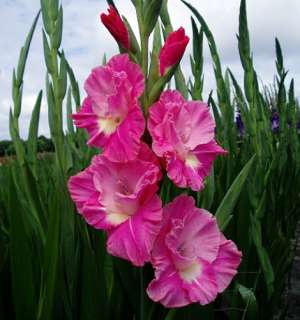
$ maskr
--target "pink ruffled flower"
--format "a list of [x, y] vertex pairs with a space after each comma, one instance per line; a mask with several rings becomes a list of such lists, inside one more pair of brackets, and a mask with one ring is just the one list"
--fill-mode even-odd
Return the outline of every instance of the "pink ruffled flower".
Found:
[[89, 135], [88, 145], [97, 147], [104, 148], [104, 155], [113, 161], [122, 162], [132, 160], [137, 156], [140, 146], [140, 139], [143, 134], [145, 127], [145, 121], [140, 107], [138, 104], [138, 99], [143, 92], [144, 88], [144, 78], [140, 68], [138, 65], [130, 61], [127, 53], [113, 57], [106, 66], [100, 67], [93, 69], [85, 84], [85, 89], [88, 96], [84, 101], [79, 113], [73, 115], [74, 122], [77, 127], [84, 128], [88, 131]]
[[192, 303], [208, 304], [216, 298], [217, 294], [223, 292], [228, 286], [237, 272], [241, 259], [241, 254], [232, 241], [226, 239], [219, 230], [215, 219], [210, 213], [202, 209], [195, 207], [194, 199], [182, 194], [164, 208], [163, 213], [162, 228], [154, 244], [151, 261], [152, 264], [155, 269], [155, 279], [151, 281], [148, 287], [147, 292], [151, 299], [162, 304], [166, 307], [172, 308], [185, 306]]
[[217, 155], [227, 153], [214, 141], [214, 135], [215, 124], [206, 104], [198, 101], [185, 101], [181, 94], [177, 91], [168, 90], [162, 94], [158, 102], [152, 105], [149, 110], [148, 128], [153, 140], [152, 148], [159, 157], [163, 157], [166, 161], [166, 168], [170, 179], [178, 186], [183, 188], [188, 187], [195, 191], [201, 190], [204, 186], [204, 178], [209, 175], [213, 162]]
[[163, 47], [161, 48], [159, 56], [159, 61], [160, 75], [163, 76], [167, 69], [177, 64], [181, 59], [183, 55], [187, 45], [189, 41], [189, 37], [185, 35], [185, 30], [181, 26], [177, 31], [171, 32], [168, 36]]
[[159, 231], [162, 212], [161, 201], [156, 192], [158, 190], [157, 183], [161, 176], [158, 160], [146, 144], [142, 144], [138, 156], [135, 160], [124, 163], [111, 162], [106, 156], [100, 155], [93, 158], [91, 166], [86, 169], [75, 176], [71, 177], [68, 185], [71, 196], [76, 205], [79, 212], [90, 225], [97, 229], [101, 229], [106, 230], [108, 234], [107, 249], [110, 254], [129, 260], [136, 266], [141, 266], [150, 259], [150, 253], [152, 249], [154, 241]]

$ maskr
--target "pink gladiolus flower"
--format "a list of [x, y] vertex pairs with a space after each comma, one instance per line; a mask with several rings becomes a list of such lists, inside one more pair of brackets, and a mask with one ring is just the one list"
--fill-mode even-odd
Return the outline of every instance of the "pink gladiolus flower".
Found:
[[161, 48], [159, 56], [159, 61], [160, 75], [163, 76], [167, 69], [177, 64], [181, 59], [183, 55], [187, 45], [189, 41], [189, 37], [185, 35], [185, 30], [181, 26], [177, 31], [171, 32], [168, 36], [163, 47]]
[[177, 91], [168, 90], [162, 94], [159, 101], [151, 106], [149, 110], [148, 128], [153, 140], [152, 148], [157, 155], [164, 158], [166, 162], [166, 168], [170, 179], [178, 186], [183, 188], [188, 187], [196, 191], [201, 190], [204, 186], [204, 178], [209, 175], [214, 160], [217, 155], [227, 153], [214, 141], [214, 132], [215, 124], [213, 119], [206, 104], [198, 101], [185, 101], [181, 94]]
[[124, 163], [111, 162], [106, 156], [100, 155], [93, 158], [91, 166], [78, 174], [70, 178], [68, 186], [72, 198], [76, 205], [79, 212], [90, 225], [97, 229], [102, 229], [107, 231], [108, 236], [107, 249], [110, 254], [129, 260], [136, 266], [141, 266], [150, 259], [150, 254], [155, 239], [159, 231], [162, 212], [161, 201], [156, 192], [158, 189], [157, 183], [161, 176], [158, 160], [146, 144], [142, 144], [138, 156], [135, 160]]
[[219, 230], [215, 218], [208, 212], [202, 209], [195, 207], [194, 199], [182, 194], [164, 208], [163, 213], [162, 228], [154, 244], [151, 261], [155, 270], [155, 279], [151, 281], [148, 287], [147, 292], [151, 299], [162, 304], [166, 307], [172, 308], [185, 306], [192, 303], [208, 304], [216, 298], [217, 294], [223, 292], [228, 286], [237, 272], [238, 267], [241, 259], [241, 254], [232, 241], [226, 239]]
[[116, 10], [113, 6], [110, 6], [108, 10], [108, 14], [102, 13], [100, 16], [102, 22], [109, 31], [111, 34], [120, 45], [124, 48], [128, 50], [130, 49], [130, 45], [129, 34], [127, 28], [125, 24]]
[[72, 115], [75, 121], [75, 125], [88, 131], [89, 135], [88, 145], [104, 148], [104, 153], [110, 160], [120, 162], [132, 160], [137, 156], [140, 146], [140, 140], [145, 128], [145, 122], [138, 100], [144, 89], [144, 79], [140, 67], [136, 64], [130, 61], [127, 53], [113, 57], [106, 66], [94, 68], [84, 85], [88, 96], [84, 101], [79, 113]]

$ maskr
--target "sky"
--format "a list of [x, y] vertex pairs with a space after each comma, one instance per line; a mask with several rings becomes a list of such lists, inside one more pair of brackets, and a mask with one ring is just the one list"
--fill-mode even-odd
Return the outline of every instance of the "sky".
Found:
[[[296, 94], [300, 97], [300, 35], [299, 31], [300, 5], [300, 0], [247, 0], [250, 35], [255, 67], [262, 82], [267, 84], [273, 82], [275, 71], [275, 37], [279, 38], [284, 54], [286, 68], [289, 72], [288, 79], [295, 78]], [[64, 32], [62, 45], [68, 60], [74, 70], [82, 91], [84, 81], [92, 68], [100, 64], [104, 53], [109, 57], [117, 53], [117, 47], [113, 39], [99, 20], [99, 13], [106, 11], [107, 5], [104, 0], [62, 0], [64, 11]], [[17, 64], [20, 49], [24, 43], [26, 36], [39, 7], [39, 0], [0, 0], [0, 140], [9, 138], [8, 121], [9, 110], [12, 104], [11, 99], [11, 84], [12, 70]], [[188, 0], [204, 17], [214, 35], [224, 70], [228, 66], [241, 82], [243, 75], [239, 58], [236, 35], [238, 30], [239, 0]], [[29, 55], [24, 80], [22, 113], [20, 119], [20, 126], [21, 136], [26, 139], [32, 109], [38, 93], [40, 89], [44, 89], [45, 69], [43, 58], [42, 37], [42, 24], [40, 20], [36, 30]], [[178, 0], [169, 0], [169, 8], [173, 25], [176, 29], [182, 26], [186, 29], [187, 34], [191, 36], [190, 11]], [[205, 74], [204, 99], [210, 91], [215, 88], [215, 83], [209, 50], [205, 44]], [[134, 9], [130, 0], [114, 0], [121, 14], [126, 16], [136, 32], [137, 26]], [[49, 136], [47, 113], [47, 105], [43, 99], [41, 113], [39, 134]], [[182, 62], [183, 72], [190, 76], [189, 57], [192, 47], [190, 42]]]

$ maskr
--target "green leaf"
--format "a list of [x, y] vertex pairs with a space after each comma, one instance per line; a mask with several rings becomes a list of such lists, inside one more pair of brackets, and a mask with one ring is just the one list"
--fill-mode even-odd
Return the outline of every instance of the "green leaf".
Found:
[[[53, 319], [54, 303], [55, 294], [55, 290], [57, 282], [57, 270], [60, 248], [60, 219], [61, 212], [60, 208], [63, 207], [62, 202], [66, 201], [60, 196], [66, 193], [56, 186], [55, 188], [55, 192], [52, 192], [52, 197], [51, 201], [49, 226], [48, 227], [44, 252], [43, 271], [43, 286], [42, 290], [39, 304], [39, 308], [38, 319], [44, 320], [48, 320]], [[58, 181], [61, 179], [57, 179]]]
[[175, 85], [177, 90], [181, 92], [184, 98], [187, 99], [188, 97], [188, 89], [185, 78], [182, 71], [181, 71], [180, 67], [178, 67], [175, 73]]
[[42, 13], [44, 27], [47, 34], [50, 35], [51, 33], [51, 21], [49, 13], [49, 9], [48, 5], [47, 0], [40, 0], [41, 5], [41, 9]]
[[115, 258], [113, 259], [116, 269], [118, 273], [125, 293], [126, 293], [129, 300], [137, 313], [139, 313], [140, 309], [139, 288], [139, 283], [136, 271], [129, 262], [126, 261], [121, 259]]
[[160, 17], [165, 29], [165, 33], [167, 34], [171, 32], [173, 29], [171, 23], [169, 14], [168, 9], [168, 0], [163, 0], [163, 2], [160, 13]]
[[253, 165], [255, 161], [256, 156], [254, 155], [246, 164], [243, 168], [230, 187], [223, 199], [217, 210], [215, 215], [221, 230], [224, 230], [225, 225], [229, 217], [232, 213], [235, 206], [239, 198], [239, 196], [242, 190]]
[[276, 56], [276, 65], [277, 71], [280, 77], [281, 78], [285, 72], [283, 64], [283, 56], [281, 47], [278, 38], [275, 38]]
[[76, 110], [78, 111], [80, 107], [81, 101], [80, 96], [80, 92], [79, 88], [78, 83], [76, 80], [73, 70], [70, 66], [67, 60], [65, 59], [67, 70], [68, 75], [70, 80], [72, 89], [72, 93], [76, 106]]
[[72, 115], [72, 95], [71, 88], [69, 88], [68, 92], [66, 105], [67, 111], [67, 125], [68, 131], [74, 139], [75, 135], [75, 132], [73, 124]]
[[104, 270], [99, 270], [96, 265], [102, 262], [96, 260], [95, 254], [91, 247], [90, 247], [87, 242], [84, 238], [82, 262], [81, 283], [80, 306], [80, 319], [94, 320], [95, 319], [107, 319], [106, 296], [106, 292], [105, 283], [103, 282], [104, 276]]
[[139, 44], [135, 35], [132, 29], [130, 24], [124, 15], [122, 18], [127, 28], [130, 38], [130, 51], [135, 54], [139, 57], [140, 53], [140, 49]]
[[261, 268], [263, 272], [264, 278], [266, 284], [268, 296], [270, 298], [274, 290], [274, 273], [273, 269], [268, 253], [264, 247], [263, 248], [262, 237], [261, 222], [254, 216], [252, 216], [252, 235], [254, 243], [256, 247], [257, 254], [260, 262]]
[[178, 310], [176, 309], [171, 309], [168, 313], [166, 317], [165, 316], [165, 320], [171, 320], [175, 319], [176, 315]]
[[40, 112], [42, 97], [43, 93], [41, 89], [38, 96], [32, 113], [29, 131], [27, 143], [27, 156], [29, 160], [32, 164], [36, 164], [37, 158], [37, 146], [38, 132], [39, 124]]
[[53, 21], [57, 20], [59, 12], [59, 0], [48, 0], [49, 2], [49, 13], [52, 21]]
[[16, 320], [29, 320], [36, 319], [37, 305], [36, 294], [34, 284], [33, 263], [32, 248], [30, 243], [30, 239], [26, 233], [24, 220], [25, 218], [25, 211], [18, 201], [16, 197], [16, 191], [12, 181], [13, 181], [12, 176], [9, 180], [10, 184], [7, 186], [9, 190], [8, 195], [9, 195], [8, 204], [10, 215], [9, 213], [10, 225], [10, 251], [9, 249], [11, 265], [12, 289], [14, 310], [16, 315]]
[[226, 89], [222, 73], [222, 69], [220, 60], [215, 42], [213, 35], [205, 21], [198, 11], [191, 5], [187, 2], [183, 0], [181, 0], [192, 12], [194, 14], [201, 25], [204, 33], [205, 34], [208, 41], [210, 50], [214, 65], [215, 77], [216, 77], [217, 85], [218, 96], [221, 104], [221, 108], [224, 109], [224, 103], [225, 105], [227, 101], [226, 98]]
[[257, 303], [255, 295], [252, 290], [247, 288], [241, 284], [237, 284], [237, 289], [243, 300], [245, 304], [245, 309], [243, 313], [243, 319], [256, 320], [259, 318], [258, 306]]
[[48, 71], [51, 75], [53, 72], [53, 70], [51, 56], [50, 48], [48, 42], [47, 37], [43, 29], [43, 42], [44, 54], [46, 66], [48, 70]]
[[55, 107], [54, 102], [54, 98], [53, 87], [49, 79], [49, 77], [47, 74], [46, 79], [46, 90], [47, 94], [48, 112], [48, 120], [51, 137], [54, 137], [55, 133], [55, 129], [54, 112]]
[[165, 86], [170, 80], [176, 71], [177, 68], [179, 64], [177, 64], [169, 69], [164, 76], [160, 77], [153, 86], [150, 91], [149, 100], [149, 105], [152, 105], [158, 98], [163, 90]]
[[148, 81], [149, 87], [152, 87], [159, 77], [159, 53], [162, 46], [161, 29], [159, 21], [158, 21], [155, 27], [154, 31], [153, 42], [152, 46], [151, 59], [149, 75], [149, 79]]
[[62, 101], [64, 98], [66, 93], [67, 87], [67, 66], [65, 58], [63, 51], [62, 54], [60, 58], [60, 70], [59, 79], [58, 81], [59, 85], [57, 95], [58, 93], [58, 98]]
[[20, 54], [19, 59], [17, 70], [17, 85], [20, 86], [22, 82], [23, 77], [26, 63], [30, 47], [30, 46], [37, 23], [40, 15], [40, 11], [39, 11], [36, 16], [30, 29], [29, 34], [28, 34], [24, 45], [21, 50]]
[[198, 200], [203, 194], [203, 200], [200, 206], [199, 200], [198, 202], [197, 200], [197, 205], [198, 207], [202, 207], [208, 210], [212, 207], [215, 193], [215, 182], [214, 167], [213, 167], [210, 174], [206, 179], [205, 184], [205, 188], [202, 192], [198, 192], [197, 195]]
[[158, 18], [160, 14], [160, 11], [162, 6], [163, 0], [150, 0], [145, 3], [145, 9], [144, 7], [145, 13], [143, 25], [144, 27], [144, 35], [149, 36], [153, 30], [156, 24]]
[[60, 6], [58, 14], [57, 21], [56, 20], [53, 36], [53, 40], [52, 42], [53, 48], [57, 49], [60, 47], [62, 39], [63, 25], [63, 10], [62, 6]]

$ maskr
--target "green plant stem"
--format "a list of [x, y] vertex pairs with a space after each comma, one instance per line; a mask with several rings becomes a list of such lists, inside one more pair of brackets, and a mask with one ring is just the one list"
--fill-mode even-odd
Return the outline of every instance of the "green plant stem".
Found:
[[142, 69], [144, 74], [145, 80], [145, 88], [142, 100], [144, 112], [147, 113], [148, 101], [148, 57], [149, 37], [144, 35], [142, 35], [141, 42], [141, 47], [142, 65]]
[[147, 86], [148, 80], [148, 66], [149, 44], [149, 37], [150, 36], [145, 33], [145, 29], [143, 15], [143, 5], [142, 1], [138, 0], [135, 5], [139, 29], [141, 48], [141, 59], [140, 63], [145, 79], [145, 88], [144, 93], [141, 99], [144, 112], [146, 114], [147, 110], [148, 100], [148, 90]]
[[141, 268], [139, 269], [140, 283], [140, 319], [143, 320], [144, 320], [144, 283], [143, 268]]

